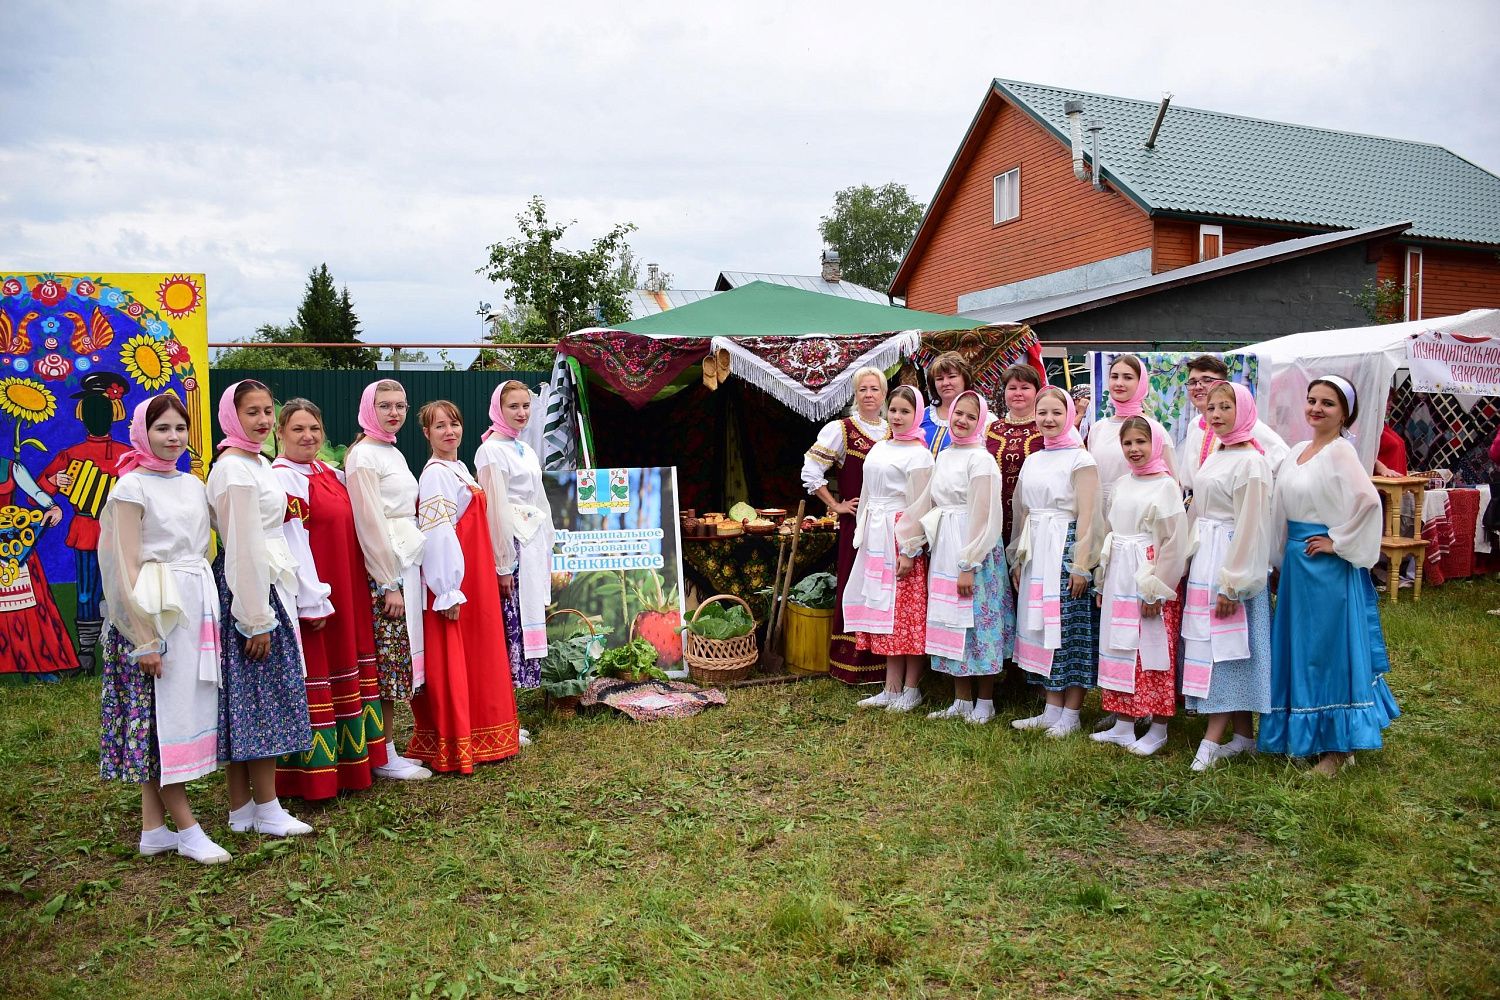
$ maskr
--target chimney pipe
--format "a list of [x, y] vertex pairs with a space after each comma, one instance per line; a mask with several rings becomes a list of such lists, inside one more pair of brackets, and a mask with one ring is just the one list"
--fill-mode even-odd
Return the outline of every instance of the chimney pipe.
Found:
[[1070, 126], [1074, 177], [1079, 181], [1089, 181], [1089, 173], [1084, 164], [1084, 156], [1081, 115], [1084, 109], [1084, 102], [1080, 100], [1069, 100], [1064, 102], [1064, 110], [1069, 120]]
[[1170, 92], [1164, 92], [1156, 117], [1147, 140], [1143, 146], [1147, 149], [1154, 149], [1156, 140], [1173, 96]]
[[841, 275], [840, 256], [838, 252], [833, 250], [825, 250], [822, 254], [822, 278], [825, 282], [836, 283], [841, 282]]
[[1092, 142], [1093, 188], [1097, 191], [1102, 190], [1102, 167], [1100, 159], [1099, 142], [1099, 134], [1104, 128], [1103, 123], [1096, 118], [1089, 122], [1088, 129], [1091, 134]]

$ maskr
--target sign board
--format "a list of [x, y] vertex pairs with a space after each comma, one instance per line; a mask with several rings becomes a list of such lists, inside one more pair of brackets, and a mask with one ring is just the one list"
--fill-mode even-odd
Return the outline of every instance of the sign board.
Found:
[[1414, 388], [1416, 392], [1479, 396], [1500, 396], [1500, 337], [1489, 335], [1473, 335], [1432, 331], [1425, 331], [1411, 337], [1408, 343], [1408, 365]]

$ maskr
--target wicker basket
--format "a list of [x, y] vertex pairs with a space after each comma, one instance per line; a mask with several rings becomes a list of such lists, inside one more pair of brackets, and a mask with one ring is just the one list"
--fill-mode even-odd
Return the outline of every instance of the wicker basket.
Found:
[[[723, 640], [712, 639], [697, 635], [689, 629], [683, 633], [686, 639], [684, 658], [693, 680], [706, 685], [723, 684], [743, 680], [754, 671], [758, 656], [754, 630], [744, 636]], [[728, 600], [740, 604], [753, 617], [753, 612], [745, 601], [734, 595], [721, 594], [705, 599], [694, 613], [692, 621], [696, 621], [703, 608], [713, 602]]]
[[[549, 706], [559, 720], [564, 720], [576, 718], [581, 695], [577, 695], [554, 698], [544, 688], [544, 712]], [[589, 617], [576, 609], [562, 608], [548, 615], [545, 621], [548, 625], [556, 616], [564, 614], [571, 614], [579, 616], [588, 628], [591, 635], [596, 635], [597, 631]]]

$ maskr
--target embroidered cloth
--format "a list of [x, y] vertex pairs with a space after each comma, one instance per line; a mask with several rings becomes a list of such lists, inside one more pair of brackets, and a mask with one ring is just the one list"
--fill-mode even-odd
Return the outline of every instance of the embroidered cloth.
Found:
[[699, 363], [708, 355], [712, 343], [707, 338], [645, 335], [606, 329], [588, 329], [566, 336], [558, 343], [559, 352], [575, 359], [596, 374], [637, 409], [643, 407], [687, 368]]

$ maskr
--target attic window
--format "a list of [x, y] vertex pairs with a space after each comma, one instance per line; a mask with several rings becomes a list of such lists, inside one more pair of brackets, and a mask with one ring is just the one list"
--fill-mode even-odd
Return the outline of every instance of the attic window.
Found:
[[1221, 226], [1204, 224], [1199, 226], [1199, 249], [1198, 258], [1200, 262], [1219, 258], [1223, 252], [1223, 235]]
[[1020, 179], [1020, 169], [1017, 167], [994, 177], [994, 206], [993, 219], [995, 226], [1019, 217], [1020, 195], [1019, 191]]

